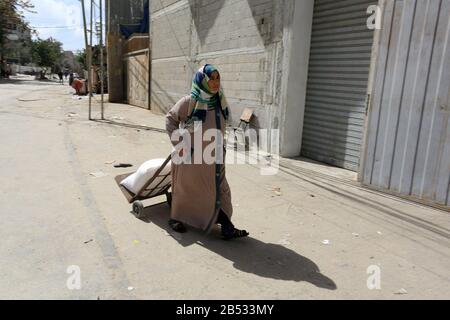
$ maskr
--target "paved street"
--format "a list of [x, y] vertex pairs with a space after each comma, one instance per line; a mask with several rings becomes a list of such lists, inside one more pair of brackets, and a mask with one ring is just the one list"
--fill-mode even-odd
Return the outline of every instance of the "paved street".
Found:
[[[355, 182], [353, 173], [305, 161], [284, 160], [280, 172], [274, 176], [262, 176], [257, 165], [228, 165], [227, 172], [233, 199], [235, 224], [250, 231], [250, 238], [229, 242], [221, 241], [217, 230], [207, 236], [193, 229], [182, 235], [172, 234], [167, 225], [169, 210], [164, 198], [148, 200], [145, 216], [141, 221], [130, 213], [130, 207], [114, 180], [116, 175], [132, 171], [146, 160], [166, 157], [171, 149], [168, 136], [163, 132], [164, 117], [136, 107], [114, 104], [106, 104], [106, 117], [114, 122], [87, 121], [88, 99], [73, 96], [73, 89], [51, 82], [37, 82], [25, 76], [0, 82], [0, 213], [1, 217], [0, 230], [0, 299], [346, 299], [419, 299], [450, 298], [450, 213], [362, 188]], [[368, 290], [368, 270], [380, 275], [378, 289]], [[80, 289], [71, 287], [71, 272], [80, 268]], [[113, 167], [113, 163], [132, 163], [134, 168], [118, 169]], [[94, 99], [94, 118], [99, 118], [98, 95]]]

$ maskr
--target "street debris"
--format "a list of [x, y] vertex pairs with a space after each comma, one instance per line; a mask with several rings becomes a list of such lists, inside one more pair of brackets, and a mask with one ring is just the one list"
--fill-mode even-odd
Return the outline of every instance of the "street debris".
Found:
[[396, 292], [394, 293], [398, 295], [408, 294], [407, 290], [403, 288], [402, 288]]
[[272, 188], [268, 188], [267, 190], [272, 191], [276, 194], [274, 195], [281, 196], [281, 188], [279, 187], [270, 187]]
[[137, 245], [141, 242], [139, 240], [133, 240], [133, 244]]
[[382, 235], [382, 232], [378, 231], [377, 230], [377, 234]]
[[314, 194], [310, 194], [310, 197], [315, 197], [315, 195]]
[[100, 178], [108, 175], [108, 174], [101, 171], [97, 172], [91, 172], [90, 175], [96, 178]]
[[69, 112], [67, 115], [67, 117], [72, 118], [72, 117], [76, 117], [79, 115], [77, 113], [73, 112]]
[[322, 244], [327, 245], [329, 245], [331, 243], [330, 240], [324, 240], [323, 239]]
[[357, 233], [353, 233], [351, 234], [355, 237], [359, 237], [359, 234]]
[[114, 160], [108, 160], [110, 161], [105, 161], [105, 164], [112, 164], [116, 161]]
[[127, 289], [129, 290], [127, 291], [133, 291], [135, 288], [131, 286], [130, 285]]
[[134, 166], [132, 164], [120, 163], [113, 166], [116, 168], [126, 168]]
[[115, 120], [124, 120], [124, 118], [119, 116], [114, 116], [110, 119]]
[[84, 244], [85, 244], [89, 243], [93, 241], [93, 239], [91, 239], [89, 240], [84, 242]]

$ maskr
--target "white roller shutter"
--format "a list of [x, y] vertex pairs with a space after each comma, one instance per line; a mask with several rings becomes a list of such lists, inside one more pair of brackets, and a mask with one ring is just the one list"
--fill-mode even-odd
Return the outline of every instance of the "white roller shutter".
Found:
[[373, 40], [373, 31], [367, 28], [367, 7], [378, 2], [371, 0], [315, 0], [307, 92], [302, 145], [302, 156], [356, 171], [359, 166], [361, 147], [363, 136], [368, 81]]

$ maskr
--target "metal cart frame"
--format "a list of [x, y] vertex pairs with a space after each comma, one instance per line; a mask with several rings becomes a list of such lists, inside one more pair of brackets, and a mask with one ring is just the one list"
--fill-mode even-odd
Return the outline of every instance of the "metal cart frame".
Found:
[[[162, 171], [171, 160], [171, 156], [170, 154], [161, 166], [145, 185], [141, 188], [137, 194], [134, 194], [119, 183], [122, 181], [133, 173], [122, 174], [115, 177], [115, 180], [121, 190], [129, 203], [132, 204], [132, 212], [137, 218], [141, 218], [143, 216], [144, 206], [142, 201], [148, 199], [163, 195], [166, 195], [167, 202], [171, 207], [172, 198], [171, 194], [169, 190], [171, 186], [171, 173], [165, 175], [161, 175]], [[158, 177], [162, 178], [160, 182], [153, 188], [147, 189]]]

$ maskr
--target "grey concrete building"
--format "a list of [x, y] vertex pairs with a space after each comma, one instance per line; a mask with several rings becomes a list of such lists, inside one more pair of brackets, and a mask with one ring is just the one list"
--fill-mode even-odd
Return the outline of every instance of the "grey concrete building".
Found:
[[31, 39], [31, 33], [29, 29], [10, 20], [5, 23], [4, 31], [3, 58], [7, 61], [11, 63], [20, 64], [29, 64], [32, 60], [32, 56], [30, 47]]

